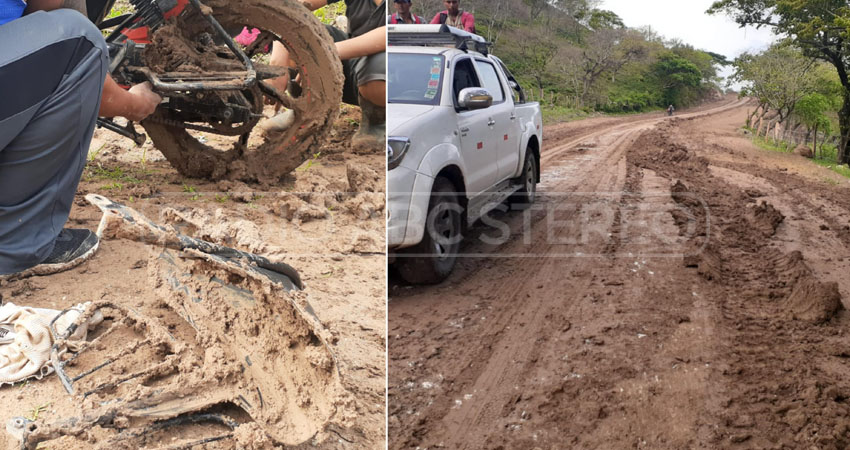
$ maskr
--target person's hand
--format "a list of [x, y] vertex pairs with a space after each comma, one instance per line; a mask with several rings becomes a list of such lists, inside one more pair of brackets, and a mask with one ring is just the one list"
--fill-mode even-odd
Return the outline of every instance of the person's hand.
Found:
[[125, 117], [130, 120], [138, 122], [146, 118], [153, 113], [162, 100], [161, 96], [155, 93], [151, 89], [151, 84], [147, 81], [130, 87], [129, 92], [132, 96], [132, 106]]

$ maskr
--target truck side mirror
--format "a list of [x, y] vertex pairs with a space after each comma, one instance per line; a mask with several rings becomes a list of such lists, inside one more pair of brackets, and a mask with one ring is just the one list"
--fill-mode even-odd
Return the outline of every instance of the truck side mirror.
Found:
[[458, 106], [462, 109], [473, 110], [486, 108], [492, 105], [493, 98], [487, 89], [478, 87], [470, 87], [461, 90], [458, 96]]

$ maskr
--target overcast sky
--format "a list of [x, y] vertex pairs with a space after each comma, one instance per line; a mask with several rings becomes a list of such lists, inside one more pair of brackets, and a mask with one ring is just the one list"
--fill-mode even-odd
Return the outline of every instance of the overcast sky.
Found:
[[[658, 33], [668, 39], [676, 38], [699, 49], [722, 54], [731, 60], [746, 51], [757, 52], [764, 49], [776, 39], [769, 29], [741, 28], [730, 18], [724, 14], [708, 15], [704, 13], [711, 5], [714, 0], [604, 0], [600, 8], [610, 10], [620, 16], [628, 27], [635, 28], [649, 25]], [[725, 69], [722, 75], [727, 75], [729, 70]]]

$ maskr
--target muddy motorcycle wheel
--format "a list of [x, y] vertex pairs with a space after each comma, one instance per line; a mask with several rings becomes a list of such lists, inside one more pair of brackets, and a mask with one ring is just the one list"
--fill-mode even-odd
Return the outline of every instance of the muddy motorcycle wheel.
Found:
[[[299, 72], [301, 92], [297, 98], [289, 97], [288, 107], [295, 111], [295, 121], [286, 131], [262, 135], [262, 139], [248, 139], [248, 132], [228, 149], [215, 148], [204, 138], [169, 119], [167, 109], [161, 107], [149, 118], [141, 123], [155, 146], [181, 175], [197, 178], [220, 179], [235, 179], [246, 181], [275, 182], [307, 160], [326, 139], [338, 115], [343, 83], [342, 68], [332, 40], [326, 29], [309, 10], [296, 0], [247, 0], [236, 2], [225, 0], [210, 0], [203, 3], [212, 8], [212, 14], [226, 30], [240, 30], [243, 26], [254, 27], [276, 36], [289, 51], [291, 60], [295, 61]], [[198, 20], [199, 11], [192, 11], [177, 20]], [[255, 87], [254, 96], [261, 95]]]

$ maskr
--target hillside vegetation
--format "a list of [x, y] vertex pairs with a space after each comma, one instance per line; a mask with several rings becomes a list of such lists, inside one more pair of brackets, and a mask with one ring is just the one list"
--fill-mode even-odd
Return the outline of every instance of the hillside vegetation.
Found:
[[[677, 108], [686, 107], [719, 94], [718, 66], [727, 62], [723, 56], [690, 46], [684, 42], [666, 40], [650, 29], [628, 29], [616, 14], [599, 8], [600, 2], [593, 0], [461, 0], [461, 8], [475, 13], [477, 33], [494, 43], [493, 52], [502, 58], [533, 98], [550, 110], [603, 111], [613, 113], [634, 112], [667, 107], [671, 103]], [[429, 20], [444, 7], [441, 0], [421, 0], [413, 4], [413, 11]]]

